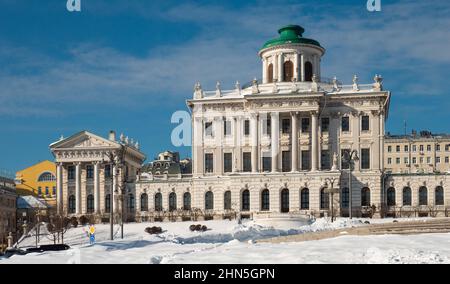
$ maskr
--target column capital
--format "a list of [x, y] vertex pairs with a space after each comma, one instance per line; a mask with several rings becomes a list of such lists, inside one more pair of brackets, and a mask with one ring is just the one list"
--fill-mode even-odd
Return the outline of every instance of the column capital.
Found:
[[316, 110], [312, 110], [311, 112], [310, 110], [310, 115], [313, 116], [317, 117], [318, 115], [318, 111]]
[[290, 114], [292, 117], [298, 116], [299, 112], [297, 111], [291, 111]]

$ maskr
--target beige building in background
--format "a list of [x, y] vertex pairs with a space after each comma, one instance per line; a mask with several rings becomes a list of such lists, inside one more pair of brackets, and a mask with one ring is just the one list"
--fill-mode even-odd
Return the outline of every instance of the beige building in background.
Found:
[[423, 131], [418, 134], [415, 132], [410, 135], [386, 135], [385, 151], [385, 160], [386, 170], [395, 173], [450, 173], [450, 135], [440, 134], [433, 134], [428, 131]]
[[10, 232], [15, 240], [16, 236], [16, 203], [17, 197], [14, 180], [0, 176], [0, 252], [2, 249], [2, 244], [7, 244], [7, 238]]

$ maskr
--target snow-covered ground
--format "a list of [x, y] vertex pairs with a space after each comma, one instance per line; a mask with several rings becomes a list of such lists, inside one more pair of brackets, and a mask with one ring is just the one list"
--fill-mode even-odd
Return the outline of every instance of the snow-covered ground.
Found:
[[[0, 259], [0, 264], [15, 263], [145, 263], [153, 264], [160, 263], [240, 263], [248, 264], [281, 263], [450, 263], [450, 234], [434, 234], [407, 236], [394, 235], [378, 236], [345, 236], [317, 241], [275, 244], [267, 243], [254, 243], [258, 239], [302, 233], [337, 229], [363, 225], [363, 220], [340, 219], [331, 224], [327, 219], [319, 219], [311, 224], [306, 225], [300, 222], [279, 222], [274, 226], [262, 225], [252, 221], [247, 221], [239, 224], [235, 221], [219, 221], [197, 222], [208, 226], [209, 231], [202, 233], [188, 231], [192, 222], [176, 223], [161, 223], [125, 224], [125, 236], [123, 240], [109, 241], [109, 225], [99, 225], [96, 232], [97, 244], [91, 247], [85, 232], [87, 228], [72, 229], [65, 235], [65, 242], [73, 248], [63, 252], [51, 252], [39, 254], [30, 254], [23, 256], [14, 256], [8, 259]], [[161, 226], [164, 232], [157, 236], [148, 235], [143, 229], [150, 226]], [[392, 220], [370, 220], [371, 223], [392, 222]], [[24, 245], [33, 245], [34, 239], [24, 241]], [[116, 226], [116, 239], [120, 234]]]

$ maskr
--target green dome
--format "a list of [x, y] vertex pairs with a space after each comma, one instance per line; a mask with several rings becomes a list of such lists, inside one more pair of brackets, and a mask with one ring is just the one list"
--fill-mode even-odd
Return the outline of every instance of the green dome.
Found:
[[303, 34], [305, 30], [301, 26], [295, 25], [289, 25], [279, 29], [278, 33], [280, 34], [279, 38], [274, 39], [270, 40], [264, 44], [263, 49], [275, 46], [294, 43], [307, 44], [316, 45], [314, 46], [322, 47], [318, 41], [312, 39], [304, 38]]

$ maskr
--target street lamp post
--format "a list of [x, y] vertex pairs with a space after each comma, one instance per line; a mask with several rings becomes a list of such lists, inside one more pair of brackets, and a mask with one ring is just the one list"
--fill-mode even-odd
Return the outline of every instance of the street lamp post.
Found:
[[[337, 178], [327, 178], [325, 179], [327, 183], [327, 185], [326, 183], [327, 189], [326, 188], [325, 192], [331, 195], [331, 221], [333, 224], [334, 220], [334, 193], [338, 193], [338, 189], [336, 188], [334, 188], [334, 183], [339, 179]], [[331, 187], [328, 187], [328, 183], [330, 183]]]
[[343, 157], [342, 157], [345, 163], [348, 163], [349, 168], [348, 172], [349, 190], [349, 218], [352, 219], [353, 215], [352, 211], [353, 207], [352, 200], [352, 172], [354, 169], [354, 163], [358, 161], [359, 159], [357, 150], [353, 150], [350, 152], [344, 152]]

